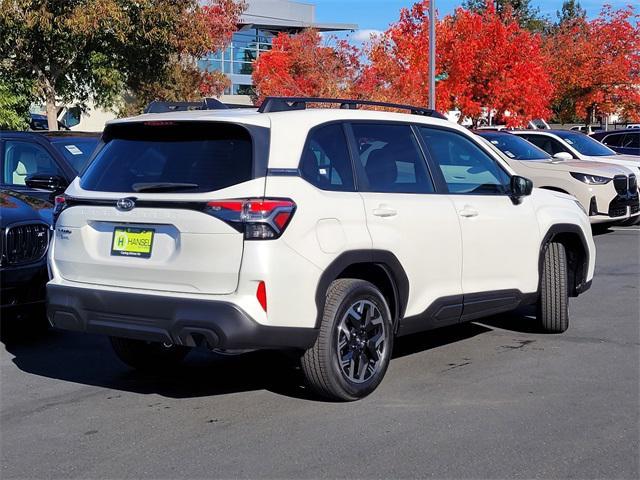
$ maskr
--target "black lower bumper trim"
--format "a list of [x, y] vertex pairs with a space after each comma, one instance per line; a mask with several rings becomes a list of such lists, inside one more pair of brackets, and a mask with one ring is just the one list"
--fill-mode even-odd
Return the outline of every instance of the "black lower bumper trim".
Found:
[[87, 289], [49, 284], [47, 288], [47, 312], [50, 323], [56, 328], [128, 338], [190, 346], [205, 345], [211, 348], [238, 349], [264, 349], [309, 348], [315, 341], [319, 330], [312, 328], [282, 327], [265, 326], [258, 323], [236, 305], [228, 302]]

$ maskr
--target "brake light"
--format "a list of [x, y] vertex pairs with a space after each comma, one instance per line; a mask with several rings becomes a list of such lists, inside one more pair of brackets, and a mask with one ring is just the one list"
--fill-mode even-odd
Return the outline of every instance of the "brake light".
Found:
[[274, 239], [280, 237], [287, 227], [295, 211], [296, 205], [291, 199], [274, 199], [264, 198], [262, 199], [238, 199], [215, 201], [208, 202], [206, 212], [228, 223], [239, 231], [243, 232], [246, 240], [259, 240]]
[[67, 207], [66, 198], [64, 195], [57, 195], [54, 200], [53, 221], [54, 225], [62, 211]]
[[256, 297], [258, 301], [262, 307], [266, 314], [267, 310], [267, 309], [266, 286], [264, 281], [260, 281], [257, 288], [256, 293]]

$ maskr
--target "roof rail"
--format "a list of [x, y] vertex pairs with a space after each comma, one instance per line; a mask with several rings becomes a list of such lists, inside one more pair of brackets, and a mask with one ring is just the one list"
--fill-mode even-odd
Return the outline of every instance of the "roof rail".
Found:
[[407, 110], [412, 114], [444, 119], [447, 119], [444, 115], [434, 110], [422, 107], [402, 104], [363, 100], [327, 98], [305, 97], [266, 97], [258, 109], [258, 112], [263, 113], [300, 110], [306, 110], [308, 102], [309, 103], [339, 104], [341, 109], [356, 109], [360, 106], [376, 106], [403, 110]]
[[162, 113], [180, 111], [205, 110], [210, 110], [225, 109], [229, 108], [227, 105], [216, 99], [212, 98], [205, 98], [201, 101], [193, 102], [181, 101], [183, 102], [159, 101], [153, 101], [145, 108], [144, 113]]

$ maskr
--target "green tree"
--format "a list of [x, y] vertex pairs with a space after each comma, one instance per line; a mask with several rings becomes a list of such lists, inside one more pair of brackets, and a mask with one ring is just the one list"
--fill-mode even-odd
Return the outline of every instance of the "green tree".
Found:
[[0, 78], [0, 130], [4, 129], [11, 130], [24, 130], [28, 128], [29, 122], [29, 109], [31, 101], [31, 88], [29, 84], [18, 82], [8, 82]]
[[543, 31], [547, 28], [548, 20], [541, 17], [539, 8], [534, 7], [530, 4], [530, 0], [465, 0], [462, 7], [477, 13], [483, 13], [487, 10], [487, 5], [493, 3], [497, 12], [502, 15], [508, 10], [512, 11], [520, 26], [530, 31], [539, 32]]
[[560, 25], [580, 19], [584, 20], [586, 17], [586, 10], [581, 7], [580, 3], [576, 0], [564, 0], [561, 9], [561, 11], [557, 11], [556, 14], [558, 18], [558, 24]]
[[113, 107], [125, 92], [135, 93], [151, 83], [160, 82], [172, 77], [177, 65], [183, 65], [193, 76], [202, 74], [192, 66], [197, 58], [224, 45], [234, 28], [244, 5], [233, 0], [211, 0], [203, 7], [198, 0], [0, 0], [0, 60], [0, 76], [16, 82], [33, 79], [33, 98], [45, 104], [50, 128], [56, 129], [59, 103], [76, 103], [83, 105], [90, 100], [103, 107]]

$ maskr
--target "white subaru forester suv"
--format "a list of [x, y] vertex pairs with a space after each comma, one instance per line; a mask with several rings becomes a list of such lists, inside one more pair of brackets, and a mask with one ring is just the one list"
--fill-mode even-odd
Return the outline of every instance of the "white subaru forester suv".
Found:
[[[562, 333], [568, 326], [568, 298], [589, 289], [594, 271], [595, 249], [587, 216], [572, 196], [533, 188], [529, 180], [515, 175], [496, 153], [463, 128], [439, 118], [439, 114], [416, 107], [406, 107], [412, 114], [356, 109], [372, 102], [269, 98], [259, 109], [195, 111], [145, 115], [109, 122], [92, 163], [57, 201], [55, 233], [49, 256], [52, 279], [48, 285], [48, 316], [54, 327], [109, 335], [117, 357], [135, 368], [156, 368], [180, 361], [192, 347], [203, 346], [213, 350], [292, 349], [301, 352], [302, 369], [311, 388], [331, 399], [354, 400], [371, 393], [381, 382], [390, 360], [394, 337], [476, 319], [534, 304], [543, 330]], [[305, 108], [314, 104], [332, 102], [342, 108]]]

